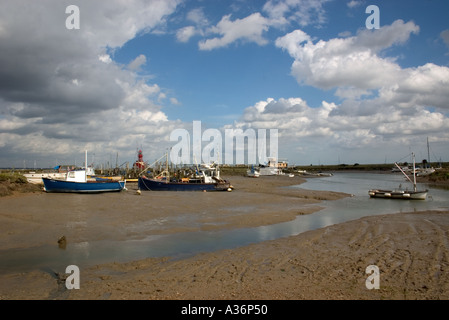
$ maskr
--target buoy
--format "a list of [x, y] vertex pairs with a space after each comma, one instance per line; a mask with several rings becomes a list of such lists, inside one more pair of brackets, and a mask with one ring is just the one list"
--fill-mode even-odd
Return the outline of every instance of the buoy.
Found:
[[140, 195], [141, 194], [141, 190], [139, 188], [136, 192], [136, 194]]
[[227, 191], [230, 192], [232, 191], [232, 188], [228, 188]]

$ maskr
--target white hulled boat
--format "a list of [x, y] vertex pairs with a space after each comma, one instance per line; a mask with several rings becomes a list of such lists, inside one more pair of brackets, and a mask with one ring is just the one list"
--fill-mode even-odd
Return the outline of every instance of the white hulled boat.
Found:
[[416, 178], [415, 157], [414, 153], [412, 153], [413, 161], [413, 182], [410, 178], [400, 166], [396, 162], [395, 164], [404, 175], [413, 185], [413, 190], [404, 189], [400, 188], [395, 190], [389, 190], [375, 189], [369, 190], [369, 196], [373, 198], [394, 199], [417, 200], [426, 200], [427, 196], [428, 190], [417, 190]]

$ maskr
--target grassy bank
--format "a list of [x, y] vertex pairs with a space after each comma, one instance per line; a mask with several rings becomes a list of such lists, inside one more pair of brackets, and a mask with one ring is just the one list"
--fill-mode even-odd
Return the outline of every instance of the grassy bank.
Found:
[[328, 165], [318, 165], [300, 166], [296, 166], [293, 168], [295, 171], [300, 170], [305, 170], [310, 172], [329, 171], [355, 171], [353, 170], [362, 171], [391, 171], [392, 167], [394, 167], [394, 164], [361, 164], [355, 163], [357, 164], [350, 164]]
[[425, 183], [433, 187], [438, 187], [446, 189], [449, 189], [449, 168], [443, 168], [445, 167], [442, 168], [437, 170], [431, 174], [427, 176], [421, 177], [417, 177], [417, 181], [421, 183]]
[[21, 193], [41, 191], [41, 187], [39, 185], [35, 185], [28, 182], [26, 178], [22, 175], [18, 173], [14, 172], [0, 172], [0, 197], [11, 195], [15, 193]]
[[[310, 173], [323, 172], [348, 171], [370, 171], [389, 172], [394, 166], [394, 164], [361, 164], [355, 163], [357, 164], [322, 165], [316, 165], [292, 166], [282, 171], [289, 173], [294, 173], [299, 171], [297, 170], [305, 170]], [[224, 166], [220, 168], [223, 175], [238, 175], [245, 176], [249, 166], [230, 166], [228, 167]]]
[[[356, 163], [354, 164], [349, 164], [327, 165], [298, 165], [290, 166], [283, 171], [288, 172], [294, 172], [300, 170], [306, 170], [310, 172], [327, 171], [348, 171], [352, 170], [365, 171], [392, 171], [390, 170], [396, 166], [392, 163], [376, 164], [362, 164]], [[235, 173], [236, 175], [245, 174], [249, 166], [241, 165], [236, 166], [222, 166], [221, 168], [222, 172], [225, 172], [231, 174]], [[449, 161], [441, 164], [443, 169], [449, 169]], [[421, 163], [417, 163], [416, 166], [422, 165]]]

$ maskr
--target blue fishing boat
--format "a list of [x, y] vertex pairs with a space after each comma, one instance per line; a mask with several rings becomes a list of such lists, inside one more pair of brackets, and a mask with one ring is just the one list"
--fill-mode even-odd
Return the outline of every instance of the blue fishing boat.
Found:
[[124, 190], [125, 188], [126, 181], [115, 181], [111, 182], [105, 181], [96, 181], [78, 182], [74, 181], [58, 180], [47, 178], [42, 178], [44, 185], [44, 189], [46, 192], [69, 193], [91, 193], [114, 192], [118, 192]]
[[176, 180], [156, 179], [148, 178], [143, 176], [138, 178], [138, 187], [140, 190], [153, 191], [231, 191], [232, 187], [230, 183], [226, 180], [215, 180], [211, 182], [205, 182], [200, 180], [194, 179], [190, 179], [183, 181]]
[[126, 181], [117, 181], [102, 179], [88, 178], [89, 174], [87, 163], [87, 151], [85, 157], [86, 158], [85, 162], [86, 164], [85, 169], [68, 171], [63, 179], [58, 179], [43, 177], [42, 178], [44, 185], [44, 189], [46, 192], [65, 193], [92, 193], [115, 192], [123, 191], [125, 188]]

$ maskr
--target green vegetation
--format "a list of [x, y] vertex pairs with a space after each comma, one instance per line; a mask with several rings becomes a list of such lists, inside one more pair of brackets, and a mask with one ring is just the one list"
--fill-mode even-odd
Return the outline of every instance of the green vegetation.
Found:
[[342, 170], [346, 171], [350, 170], [365, 171], [391, 171], [395, 164], [360, 164], [356, 163], [354, 164], [350, 164], [328, 165], [318, 165], [300, 166], [296, 166], [292, 169], [297, 170], [307, 170], [308, 172], [329, 171], [342, 171]]
[[248, 168], [248, 166], [221, 166], [220, 169], [221, 175], [226, 176], [246, 176]]
[[26, 177], [21, 174], [13, 172], [4, 172], [0, 173], [0, 182], [19, 183], [28, 183]]
[[14, 194], [14, 192], [33, 192], [41, 190], [40, 186], [31, 184], [27, 181], [26, 177], [16, 172], [0, 172], [0, 196], [6, 196]]
[[449, 169], [447, 168], [443, 168], [438, 170], [437, 170], [430, 175], [428, 177], [429, 182], [444, 182], [449, 181]]
[[[289, 173], [294, 173], [300, 170], [305, 170], [310, 173], [323, 172], [348, 171], [363, 171], [367, 172], [371, 171], [384, 172], [389, 172], [396, 166], [392, 163], [388, 164], [362, 164], [356, 163], [354, 164], [324, 165], [304, 165], [290, 166], [286, 169], [284, 169], [284, 172]], [[233, 166], [220, 166], [222, 175], [237, 176], [245, 176], [249, 166], [245, 165], [237, 165]], [[437, 170], [434, 174], [436, 179], [441, 180], [445, 179], [449, 179], [449, 163], [442, 163], [442, 169]], [[400, 165], [407, 165], [407, 163], [400, 163]], [[416, 165], [419, 166], [420, 162]]]

